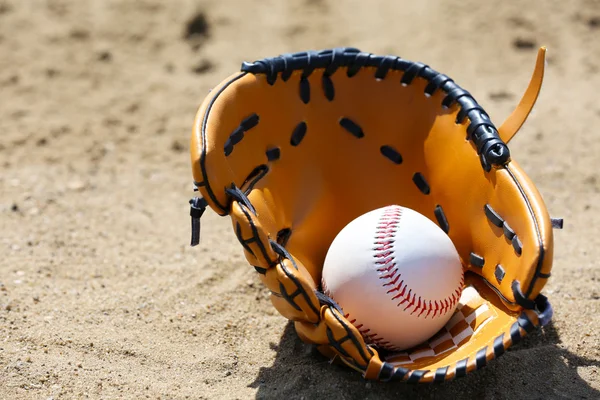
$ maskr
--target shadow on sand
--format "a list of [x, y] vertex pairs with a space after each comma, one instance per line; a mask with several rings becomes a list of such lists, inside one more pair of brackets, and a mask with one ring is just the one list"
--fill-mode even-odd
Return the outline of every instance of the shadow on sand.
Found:
[[600, 391], [593, 388], [581, 378], [577, 371], [579, 367], [593, 366], [600, 367], [600, 361], [581, 357], [560, 347], [559, 335], [551, 321], [544, 329], [530, 334], [520, 343], [507, 351], [503, 356], [491, 362], [484, 368], [457, 380], [439, 385], [435, 384], [410, 385], [399, 382], [391, 383], [367, 382], [356, 372], [342, 366], [332, 365], [311, 346], [303, 343], [297, 336], [291, 322], [287, 324], [279, 344], [270, 344], [278, 352], [273, 366], [262, 368], [254, 382], [250, 386], [257, 389], [257, 399], [306, 399], [325, 398], [348, 399], [427, 398], [452, 399], [456, 398], [497, 399], [568, 399], [600, 399]]

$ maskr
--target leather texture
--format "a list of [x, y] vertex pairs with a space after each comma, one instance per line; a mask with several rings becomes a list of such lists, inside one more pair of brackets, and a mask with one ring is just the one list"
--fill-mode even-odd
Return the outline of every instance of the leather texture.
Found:
[[[516, 161], [506, 157], [486, 158], [486, 154], [503, 151], [494, 127], [482, 109], [474, 102], [447, 101], [451, 95], [443, 89], [451, 79], [421, 64], [390, 57], [378, 57], [352, 49], [336, 49], [317, 53], [299, 53], [244, 64], [246, 70], [229, 76], [210, 92], [198, 110], [191, 135], [191, 162], [194, 181], [210, 209], [223, 216], [229, 216], [249, 264], [255, 267], [265, 285], [271, 290], [273, 306], [285, 317], [293, 321], [301, 339], [316, 346], [325, 355], [361, 372], [368, 379], [426, 382], [454, 379], [482, 367], [531, 330], [540, 326], [540, 315], [552, 312], [541, 292], [552, 269], [553, 234], [551, 221], [540, 193]], [[445, 229], [458, 250], [466, 275], [465, 283], [474, 291], [490, 315], [483, 326], [476, 325], [478, 317], [469, 321], [476, 328], [469, 337], [444, 352], [406, 362], [366, 345], [359, 333], [332, 301], [324, 301], [320, 286], [322, 266], [327, 250], [337, 233], [349, 222], [365, 212], [394, 203], [418, 211]], [[543, 75], [538, 64], [525, 100], [502, 127], [498, 137], [509, 140], [521, 126], [536, 100]], [[471, 136], [475, 118], [484, 129]], [[461, 104], [467, 104], [480, 114], [466, 113]], [[304, 56], [302, 68], [294, 69], [292, 65]], [[453, 86], [454, 97], [466, 96]], [[265, 68], [272, 73], [247, 72]], [[506, 160], [490, 165], [489, 160]], [[475, 310], [466, 303], [465, 310]]]

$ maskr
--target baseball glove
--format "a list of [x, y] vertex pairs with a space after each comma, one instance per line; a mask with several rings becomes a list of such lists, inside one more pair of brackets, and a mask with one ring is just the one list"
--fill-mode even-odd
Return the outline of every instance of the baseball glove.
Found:
[[[540, 193], [516, 161], [511, 160], [507, 144], [525, 121], [537, 98], [543, 79], [546, 49], [540, 48], [533, 77], [518, 107], [498, 129], [472, 95], [448, 77], [421, 63], [390, 56], [378, 56], [349, 47], [296, 53], [243, 64], [240, 71], [227, 78], [210, 92], [196, 114], [191, 140], [191, 161], [195, 186], [202, 196], [191, 199], [192, 245], [199, 243], [200, 217], [208, 206], [221, 216], [228, 216], [246, 257], [270, 291], [273, 307], [292, 322], [301, 340], [316, 345], [321, 353], [360, 372], [365, 378], [384, 381], [441, 382], [460, 377], [481, 368], [552, 318], [552, 309], [546, 297], [540, 293], [550, 276], [553, 256], [553, 227], [562, 227], [562, 220], [550, 218]], [[332, 240], [347, 223], [365, 212], [394, 203], [413, 209], [434, 221], [449, 235], [460, 255], [465, 273], [463, 294], [452, 320], [436, 335], [411, 350], [393, 353], [377, 347], [351, 323], [337, 304], [323, 293], [320, 282], [323, 262]]]

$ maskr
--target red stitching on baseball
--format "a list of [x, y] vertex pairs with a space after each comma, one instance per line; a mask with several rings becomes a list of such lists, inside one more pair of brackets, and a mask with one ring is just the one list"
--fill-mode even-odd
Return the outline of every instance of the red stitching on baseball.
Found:
[[404, 279], [397, 283], [399, 279], [402, 275], [396, 267], [393, 272], [389, 272], [395, 265], [393, 253], [391, 249], [401, 216], [401, 208], [394, 206], [388, 206], [384, 211], [379, 220], [375, 233], [376, 244], [374, 257], [382, 260], [374, 261], [377, 265], [386, 265], [377, 269], [378, 272], [387, 272], [378, 278], [385, 280], [383, 287], [394, 286], [387, 291], [388, 295], [395, 292], [399, 292], [392, 296], [392, 300], [399, 299], [398, 307], [407, 303], [403, 311], [406, 311], [412, 308], [411, 315], [418, 312], [417, 317], [421, 317], [425, 313], [424, 318], [428, 318], [433, 311], [432, 318], [438, 315], [442, 315], [454, 308], [460, 298], [464, 281], [464, 277], [462, 277], [458, 288], [454, 291], [452, 295], [442, 300], [429, 301], [425, 300], [413, 293], [411, 288], [406, 294], [407, 285], [404, 284]]
[[[388, 341], [385, 340], [376, 333], [374, 331], [372, 334], [370, 329], [361, 329], [365, 324], [360, 324], [356, 325], [356, 318], [350, 319], [350, 314], [348, 313], [343, 315], [349, 322], [354, 325], [361, 335], [365, 338], [365, 342], [369, 344], [373, 344], [378, 347], [393, 351], [399, 350], [398, 347], [394, 346]], [[324, 281], [323, 280], [322, 285], [323, 293], [333, 299], [333, 298]]]
[[361, 324], [355, 325], [356, 319], [349, 319], [351, 315], [347, 314], [345, 316], [355, 327], [364, 338], [367, 344], [372, 344], [381, 348], [384, 348], [388, 350], [393, 351], [398, 350], [398, 346], [393, 346], [390, 342], [379, 336], [379, 334], [375, 332], [371, 332], [371, 329], [360, 329], [365, 325]]
[[[350, 314], [348, 313], [343, 316], [354, 326], [365, 339], [365, 342], [388, 350], [393, 351], [399, 350], [398, 347], [394, 346], [388, 341], [385, 340], [376, 333], [374, 331], [372, 334], [370, 329], [361, 329], [365, 324], [354, 324], [357, 322], [356, 318], [350, 318]], [[324, 282], [322, 282], [323, 290], [324, 294], [325, 294], [333, 299], [327, 287]]]
[[386, 282], [383, 286], [395, 285], [399, 278], [400, 278], [400, 274], [398, 273], [398, 269], [395, 269], [393, 273], [391, 274], [385, 275], [379, 278], [382, 279], [391, 279], [391, 281], [387, 283]]
[[387, 272], [397, 264], [393, 263], [391, 264], [386, 267], [382, 268], [381, 268], [376, 269], [380, 272], [385, 272], [383, 271]]

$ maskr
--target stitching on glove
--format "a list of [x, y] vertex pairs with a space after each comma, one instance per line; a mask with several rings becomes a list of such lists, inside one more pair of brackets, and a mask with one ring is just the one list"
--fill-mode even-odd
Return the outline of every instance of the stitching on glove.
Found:
[[501, 283], [504, 278], [505, 274], [504, 268], [499, 264], [497, 266], [496, 264], [495, 272], [494, 274], [499, 284]]
[[400, 164], [404, 161], [400, 153], [391, 146], [389, 145], [384, 145], [380, 147], [380, 151], [383, 156], [387, 158], [395, 164]]
[[515, 233], [514, 231], [506, 221], [504, 221], [503, 228], [503, 232], [506, 237], [509, 241], [513, 241], [512, 240], [515, 235]]
[[404, 73], [400, 81], [403, 86], [407, 86], [412, 83], [412, 81], [423, 73], [425, 69], [429, 68], [428, 66], [422, 63], [418, 62], [414, 62]]
[[482, 268], [484, 267], [485, 261], [484, 257], [481, 256], [473, 252], [471, 252], [470, 255], [470, 264], [475, 267]]
[[424, 92], [427, 96], [431, 96], [435, 94], [435, 93], [438, 89], [443, 87], [446, 83], [453, 83], [454, 81], [449, 77], [445, 75], [440, 73], [441, 74], [436, 75], [427, 85], [424, 91]]
[[307, 126], [306, 122], [302, 121], [295, 127], [290, 139], [290, 144], [293, 146], [298, 146], [303, 139], [305, 135], [307, 130]]
[[393, 367], [390, 363], [384, 362], [379, 374], [378, 379], [379, 379], [385, 382], [392, 381], [399, 381], [403, 380], [406, 375], [409, 374], [410, 370], [406, 368], [402, 367]]
[[[248, 240], [252, 242], [256, 242], [257, 246], [258, 246], [262, 256], [269, 266], [273, 266], [278, 260], [271, 260], [263, 243], [260, 239], [259, 232], [258, 234], [258, 229], [255, 224], [250, 214], [244, 204], [240, 203], [240, 208], [242, 212], [246, 218], [250, 227], [252, 231], [252, 238], [250, 239], [241, 239], [248, 244]], [[240, 240], [240, 236], [238, 236], [238, 240]], [[242, 246], [245, 244], [241, 242]]]
[[506, 350], [504, 344], [504, 338], [505, 332], [502, 332], [501, 334], [496, 337], [493, 343], [493, 348], [495, 357], [497, 358], [504, 354], [505, 350]]
[[341, 345], [344, 341], [349, 340], [350, 337], [348, 335], [339, 340], [340, 341], [335, 340], [335, 338], [332, 331], [328, 326], [326, 330], [326, 331], [329, 343], [333, 347], [343, 356], [347, 358], [352, 359], [348, 353], [346, 351]]
[[447, 94], [442, 101], [442, 107], [447, 108], [451, 107], [454, 103], [458, 102], [461, 98], [466, 96], [471, 98], [471, 94], [466, 90], [459, 87], [456, 87], [447, 92]]
[[384, 361], [379, 372], [377, 379], [385, 382], [389, 381], [392, 377], [394, 372], [394, 367], [389, 363]]
[[280, 148], [278, 147], [273, 147], [275, 148], [271, 148], [266, 151], [267, 160], [270, 161], [275, 161], [279, 159], [281, 154]]
[[504, 223], [503, 219], [489, 204], [485, 204], [484, 207], [484, 212], [489, 221], [494, 225], [498, 227], [502, 227]]
[[434, 376], [433, 382], [436, 383], [443, 383], [445, 380], [447, 372], [449, 368], [449, 366], [444, 366], [446, 367], [441, 367], [437, 369], [436, 370]]
[[315, 294], [319, 301], [321, 305], [327, 305], [327, 306], [335, 308], [340, 314], [344, 314], [340, 306], [336, 303], [334, 299], [329, 296], [329, 295], [324, 293], [317, 290], [315, 290]]
[[469, 358], [469, 357], [466, 358], [461, 360], [456, 363], [455, 373], [455, 377], [458, 378], [466, 376], [467, 372], [467, 366]]
[[381, 80], [385, 79], [386, 76], [390, 68], [392, 67], [395, 62], [396, 57], [392, 56], [386, 56], [381, 60], [380, 64], [376, 70], [375, 77], [376, 79]]
[[252, 256], [256, 257], [255, 253], [253, 251], [249, 246], [250, 242], [251, 243], [257, 242], [256, 237], [252, 237], [249, 239], [244, 239], [242, 235], [241, 225], [237, 221], [236, 224], [236, 231], [235, 233], [238, 240], [244, 249], [249, 252]]
[[[517, 280], [513, 280], [511, 287], [516, 303], [527, 309], [535, 309], [536, 305], [534, 301], [528, 298], [522, 291], [520, 286], [520, 282]], [[533, 286], [533, 282], [531, 285]]]
[[255, 113], [254, 113], [242, 120], [239, 126], [234, 130], [230, 136], [226, 141], [224, 145], [224, 150], [225, 156], [229, 156], [232, 152], [235, 145], [239, 143], [244, 137], [244, 133], [251, 129], [257, 125], [259, 121], [259, 116]]
[[334, 87], [333, 82], [330, 77], [330, 76], [325, 73], [324, 73], [322, 77], [322, 86], [325, 97], [330, 101], [333, 101], [335, 95], [335, 91]]
[[514, 231], [498, 213], [487, 203], [484, 207], [484, 212], [489, 221], [494, 225], [498, 227], [503, 228], [503, 232], [506, 237], [511, 243], [517, 255], [520, 256], [522, 253], [522, 243]]
[[[517, 255], [520, 256], [522, 253], [522, 243], [516, 234], [512, 239], [512, 245]], [[538, 274], [539, 276], [539, 273], [535, 273]]]
[[329, 77], [330, 76], [338, 70], [339, 64], [337, 60], [342, 57], [343, 57], [344, 53], [344, 49], [342, 48], [336, 48], [331, 51], [331, 57], [329, 61], [329, 65], [325, 68], [324, 75], [325, 76]]
[[300, 80], [299, 87], [299, 91], [300, 97], [301, 99], [304, 104], [308, 104], [310, 100], [310, 84], [307, 78], [303, 76]]
[[357, 138], [361, 138], [364, 137], [364, 133], [361, 127], [353, 121], [348, 118], [344, 117], [342, 117], [339, 121], [339, 125], [347, 131]]
[[[461, 108], [457, 114], [456, 121], [457, 124], [462, 124], [467, 116], [471, 111], [476, 111], [476, 113], [484, 114], [485, 113], [482, 107], [470, 96], [463, 98], [462, 100], [462, 104]], [[483, 119], [489, 119], [488, 117]]]
[[356, 56], [353, 63], [348, 67], [347, 72], [347, 77], [350, 78], [354, 76], [359, 72], [361, 68], [365, 66], [370, 57], [369, 53], [360, 52]]
[[[300, 287], [297, 287], [296, 291], [290, 294], [288, 294], [286, 289], [281, 281], [279, 287], [281, 296], [294, 308], [299, 311], [303, 311], [295, 302], [294, 300], [296, 296], [300, 295], [303, 291]], [[283, 269], [283, 266], [280, 262], [280, 266], [281, 264]]]
[[242, 188], [246, 187], [243, 193], [247, 196], [252, 190], [258, 181], [259, 181], [269, 172], [269, 168], [266, 164], [262, 164], [253, 169], [253, 170], [244, 181]]
[[423, 194], [428, 195], [430, 194], [430, 187], [424, 176], [420, 172], [416, 172], [413, 176], [412, 181], [413, 179], [413, 181], [417, 187]]
[[231, 184], [230, 188], [226, 188], [225, 191], [228, 195], [243, 205], [252, 212], [252, 214], [256, 215], [256, 211], [248, 198], [245, 193], [240, 190], [235, 184]]
[[282, 295], [294, 308], [299, 307], [293, 300], [297, 295], [302, 295], [311, 310], [315, 315], [319, 315], [319, 310], [313, 303], [308, 293], [304, 289], [298, 278], [293, 272], [289, 271], [284, 262], [284, 259], [288, 259], [295, 270], [299, 270], [296, 263], [289, 252], [282, 245], [272, 240], [269, 241], [272, 249], [281, 257], [277, 261], [281, 267], [282, 270], [291, 281], [296, 285], [297, 289], [294, 293], [288, 295], [287, 292], [282, 292]]
[[448, 234], [449, 230], [449, 224], [442, 207], [441, 205], [436, 205], [435, 210], [434, 208], [434, 213], [439, 225], [444, 231], [444, 232]]
[[429, 370], [412, 370], [409, 377], [407, 381], [407, 383], [411, 384], [418, 383]]
[[340, 324], [346, 330], [347, 336], [343, 338], [338, 341], [340, 343], [346, 340], [350, 339], [353, 343], [355, 347], [359, 352], [364, 362], [367, 364], [373, 355], [373, 353], [369, 347], [365, 347], [369, 353], [370, 357], [365, 354], [363, 350], [363, 346], [358, 339], [352, 332], [349, 327], [346, 323], [347, 320], [343, 320], [332, 308], [331, 312], [334, 317]]

